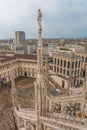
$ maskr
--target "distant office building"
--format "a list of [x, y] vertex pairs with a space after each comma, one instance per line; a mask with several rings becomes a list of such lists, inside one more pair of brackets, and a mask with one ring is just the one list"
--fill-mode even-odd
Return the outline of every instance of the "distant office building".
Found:
[[15, 53], [18, 54], [24, 54], [24, 49], [23, 45], [16, 45], [15, 49]]
[[58, 47], [58, 43], [48, 43], [48, 52], [49, 56], [52, 56], [53, 51]]
[[24, 54], [29, 54], [36, 53], [37, 52], [37, 48], [36, 44], [25, 44], [24, 49]]
[[16, 54], [24, 54], [24, 50], [25, 42], [25, 32], [21, 31], [16, 31], [15, 34], [14, 49]]
[[25, 42], [25, 32], [21, 31], [16, 31], [15, 34], [15, 44], [24, 44]]

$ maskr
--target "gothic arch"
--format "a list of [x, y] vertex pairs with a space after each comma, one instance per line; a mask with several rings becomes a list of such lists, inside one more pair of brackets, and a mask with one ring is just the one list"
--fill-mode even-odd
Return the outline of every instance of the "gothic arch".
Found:
[[72, 102], [70, 103], [65, 103], [63, 108], [63, 112], [66, 114], [74, 116], [78, 115], [76, 114], [80, 112], [80, 103], [76, 102]]
[[68, 107], [70, 108], [71, 107], [69, 102], [66, 102], [65, 104], [64, 102], [63, 111], [67, 108], [65, 107]]
[[51, 130], [53, 129], [49, 127], [45, 130]]
[[69, 116], [71, 109], [71, 107], [69, 101], [68, 103], [66, 102], [63, 107], [63, 113], [61, 114], [67, 115], [68, 114]]
[[35, 130], [35, 125], [33, 124], [29, 121], [27, 121], [27, 129], [34, 130]]
[[61, 111], [61, 104], [59, 103], [60, 104], [55, 103], [53, 105], [52, 103], [52, 108], [53, 112], [60, 113]]

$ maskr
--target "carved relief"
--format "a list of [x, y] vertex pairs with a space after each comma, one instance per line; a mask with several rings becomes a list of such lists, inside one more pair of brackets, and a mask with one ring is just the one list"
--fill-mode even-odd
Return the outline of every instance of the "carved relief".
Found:
[[26, 123], [27, 129], [31, 130], [35, 130], [35, 125], [30, 122], [31, 121], [27, 121], [27, 125]]
[[56, 113], [60, 113], [61, 111], [61, 104], [54, 103], [53, 105], [52, 103], [52, 111]]
[[80, 103], [78, 103], [74, 102], [76, 103], [71, 103], [67, 104], [64, 108], [64, 112], [66, 115], [75, 116], [79, 113], [80, 113]]

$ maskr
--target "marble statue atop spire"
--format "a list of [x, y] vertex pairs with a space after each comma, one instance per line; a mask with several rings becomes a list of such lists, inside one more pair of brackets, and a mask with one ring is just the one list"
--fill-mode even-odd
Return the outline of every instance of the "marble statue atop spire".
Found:
[[41, 23], [42, 13], [40, 9], [38, 9], [38, 18], [37, 19], [39, 27], [39, 31], [43, 30], [42, 29]]

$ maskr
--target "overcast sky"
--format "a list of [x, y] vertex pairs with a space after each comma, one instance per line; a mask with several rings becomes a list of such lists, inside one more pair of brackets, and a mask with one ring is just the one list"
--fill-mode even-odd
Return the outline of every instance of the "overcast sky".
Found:
[[0, 3], [0, 38], [10, 38], [14, 37], [14, 31], [20, 30], [21, 31], [25, 31], [26, 33], [26, 37], [29, 38], [37, 38], [37, 27], [38, 29], [37, 20], [37, 10], [40, 8], [42, 10], [43, 16], [42, 20], [43, 34], [43, 38], [50, 38], [69, 37], [87, 37], [87, 0], [1, 0]]

